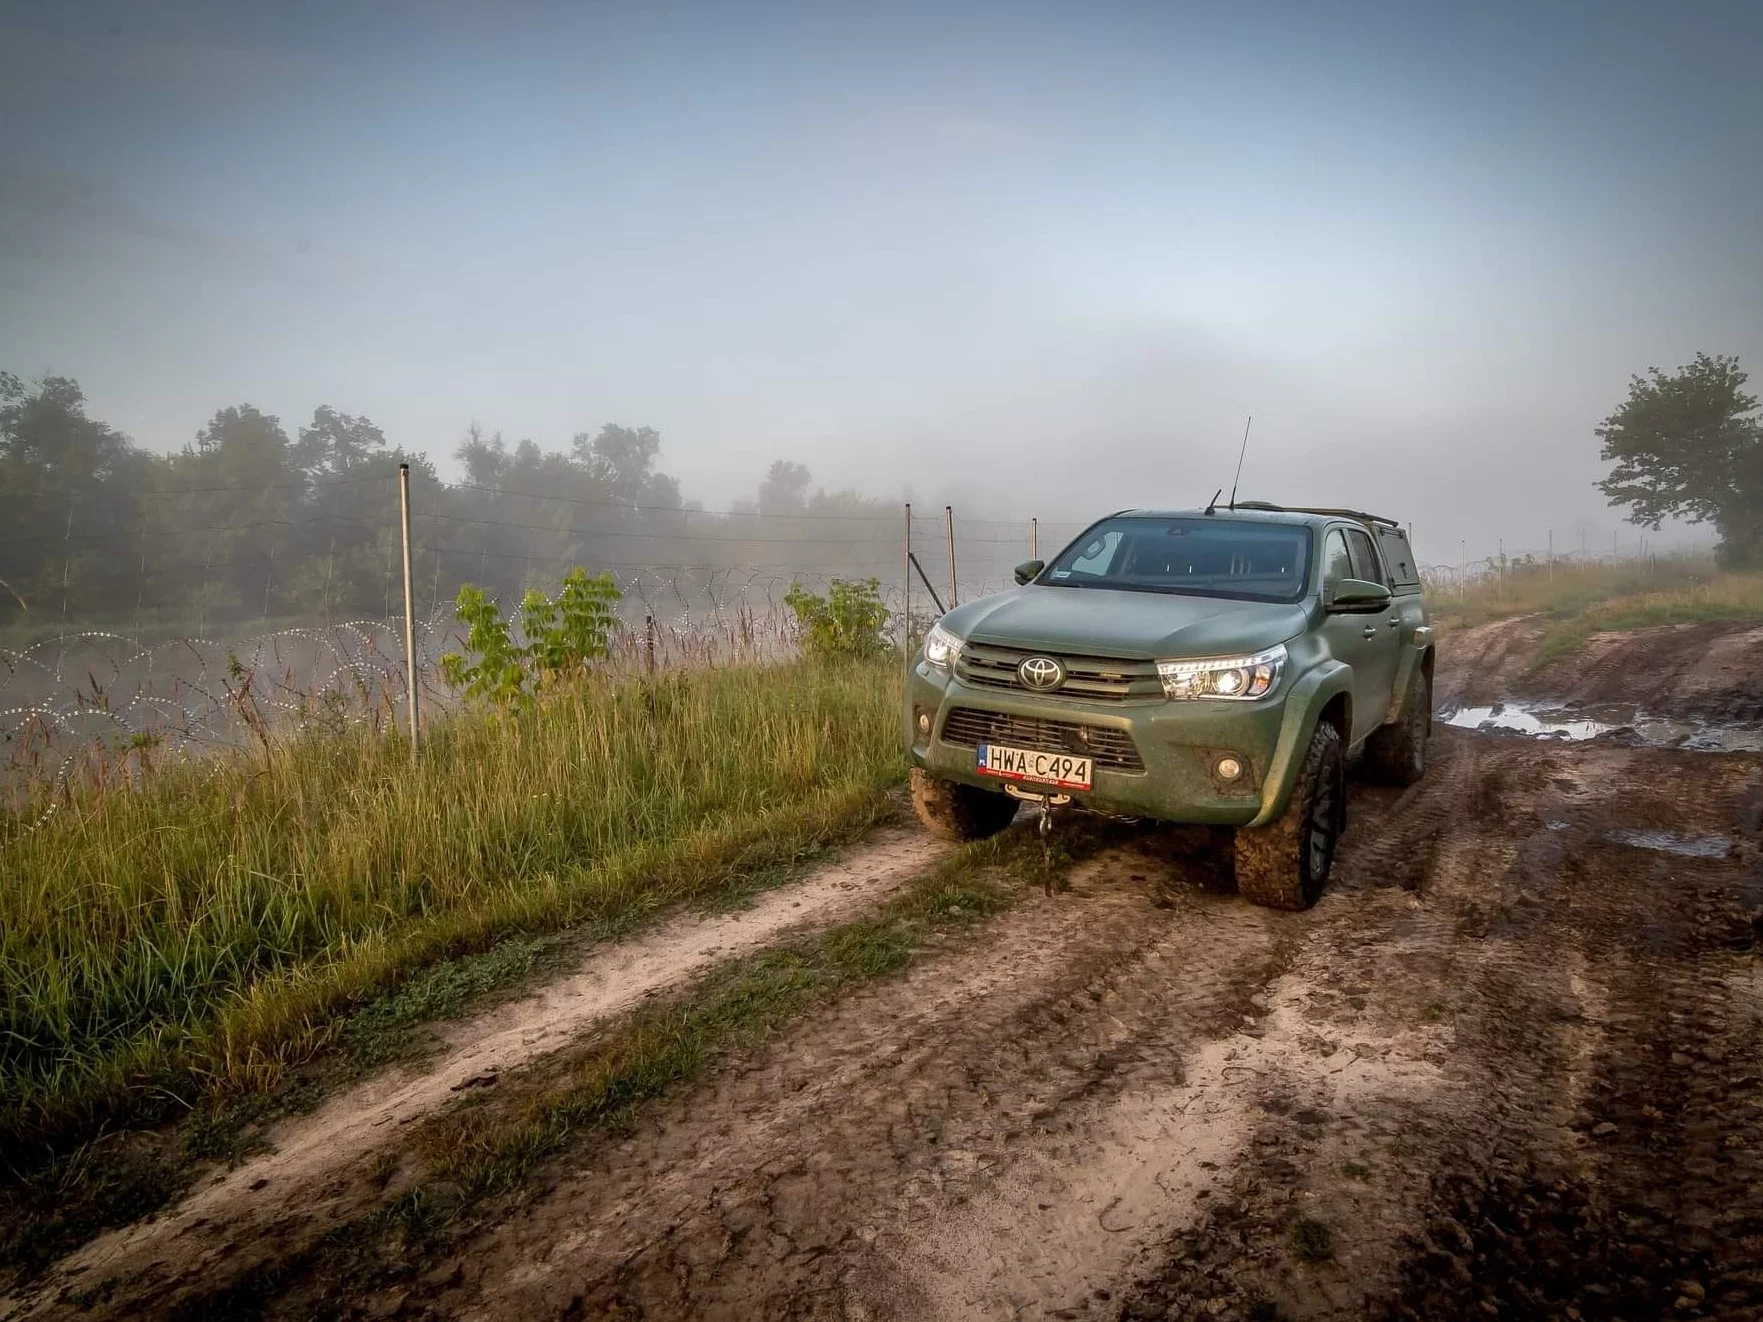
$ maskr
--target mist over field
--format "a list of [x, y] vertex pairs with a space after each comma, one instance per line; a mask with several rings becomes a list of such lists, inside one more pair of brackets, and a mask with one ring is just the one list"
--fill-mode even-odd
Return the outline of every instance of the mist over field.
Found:
[[[1763, 358], [1763, 275], [1754, 228], [1763, 198], [1763, 98], [1754, 75], [1763, 13], [1749, 4], [1488, 6], [1453, 13], [1379, 5], [890, 6], [876, 13], [800, 6], [321, 5], [289, 10], [183, 3], [7, 8], [0, 26], [0, 291], [0, 369], [78, 381], [89, 413], [156, 455], [175, 455], [237, 405], [277, 419], [291, 448], [321, 407], [364, 420], [448, 484], [473, 478], [467, 431], [567, 457], [606, 426], [655, 429], [665, 498], [724, 510], [751, 501], [774, 461], [803, 465], [817, 488], [959, 511], [1026, 541], [1025, 520], [1080, 521], [1123, 505], [1195, 505], [1229, 484], [1246, 416], [1256, 419], [1242, 482], [1245, 497], [1365, 507], [1413, 523], [1420, 558], [1440, 564], [1507, 551], [1639, 543], [1591, 485], [1603, 472], [1593, 431], [1636, 373], [1709, 351]], [[66, 532], [67, 510], [34, 478], [13, 490], [21, 533], [46, 542]], [[1710, 540], [1706, 529], [1677, 527], [1657, 541]], [[177, 563], [215, 557], [186, 538]], [[265, 457], [238, 484], [281, 470]], [[53, 596], [66, 556], [44, 571]]]

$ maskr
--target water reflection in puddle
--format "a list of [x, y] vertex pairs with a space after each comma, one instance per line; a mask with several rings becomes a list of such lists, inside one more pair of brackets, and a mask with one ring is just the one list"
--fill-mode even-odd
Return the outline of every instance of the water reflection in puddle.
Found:
[[1615, 843], [1632, 847], [1658, 851], [1689, 857], [1720, 859], [1729, 857], [1734, 843], [1727, 837], [1714, 835], [1686, 835], [1664, 830], [1615, 829], [1606, 833], [1606, 838]]
[[1716, 725], [1698, 721], [1650, 716], [1629, 706], [1566, 707], [1541, 701], [1509, 700], [1496, 704], [1443, 710], [1437, 719], [1453, 727], [1488, 732], [1509, 732], [1540, 738], [1580, 742], [1610, 735], [1641, 746], [1682, 748], [1696, 751], [1763, 752], [1763, 728], [1749, 725]]

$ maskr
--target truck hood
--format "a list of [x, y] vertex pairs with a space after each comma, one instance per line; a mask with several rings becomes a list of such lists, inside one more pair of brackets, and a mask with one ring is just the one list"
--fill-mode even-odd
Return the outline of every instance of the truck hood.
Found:
[[961, 605], [944, 617], [943, 625], [962, 638], [1009, 647], [1146, 660], [1251, 653], [1290, 639], [1306, 629], [1309, 613], [1307, 603], [1281, 604], [1162, 593], [1062, 587], [1031, 584]]

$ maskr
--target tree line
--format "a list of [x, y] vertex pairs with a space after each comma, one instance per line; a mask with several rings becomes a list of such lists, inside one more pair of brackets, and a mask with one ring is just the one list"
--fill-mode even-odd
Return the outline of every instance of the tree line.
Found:
[[109, 628], [120, 632], [183, 633], [251, 624], [319, 623], [396, 614], [402, 609], [397, 483], [399, 464], [411, 465], [418, 613], [444, 612], [466, 582], [511, 603], [529, 586], [555, 584], [576, 563], [627, 581], [644, 573], [706, 592], [733, 570], [867, 574], [894, 560], [896, 508], [849, 492], [815, 490], [808, 469], [788, 461], [774, 462], [751, 499], [714, 514], [681, 499], [678, 479], [660, 470], [661, 437], [652, 427], [611, 424], [576, 434], [565, 451], [470, 428], [455, 452], [465, 480], [444, 484], [429, 457], [392, 444], [372, 420], [324, 404], [296, 429], [246, 403], [221, 409], [176, 453], [152, 452], [89, 412], [78, 381], [53, 375], [34, 382], [0, 371], [0, 629]]

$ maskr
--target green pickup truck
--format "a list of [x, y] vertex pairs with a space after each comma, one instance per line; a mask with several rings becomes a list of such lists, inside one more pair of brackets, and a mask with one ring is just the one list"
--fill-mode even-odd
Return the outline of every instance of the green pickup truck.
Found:
[[1238, 890], [1254, 902], [1286, 909], [1307, 908], [1325, 887], [1344, 821], [1346, 768], [1353, 755], [1369, 775], [1406, 786], [1425, 774], [1435, 645], [1408, 539], [1398, 523], [1355, 511], [1287, 508], [1249, 501], [1200, 511], [1123, 511], [1094, 523], [1050, 562], [1032, 560], [1016, 568], [1017, 587], [955, 607], [929, 630], [909, 676], [903, 709], [914, 805], [927, 827], [944, 837], [971, 841], [1003, 830], [1025, 799], [1046, 809], [1069, 802], [1114, 814], [1233, 828]]

